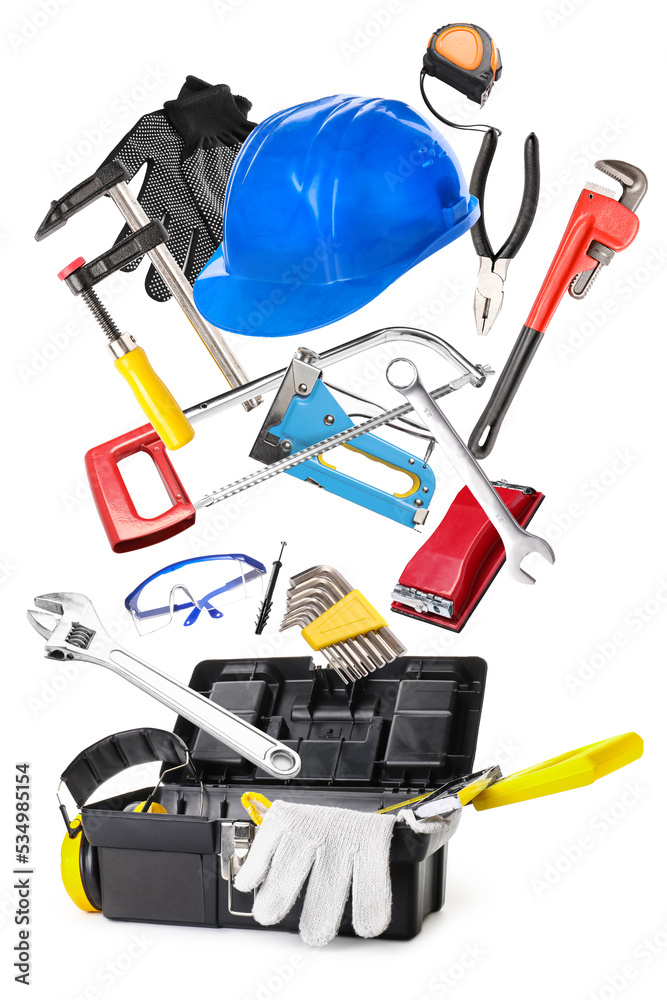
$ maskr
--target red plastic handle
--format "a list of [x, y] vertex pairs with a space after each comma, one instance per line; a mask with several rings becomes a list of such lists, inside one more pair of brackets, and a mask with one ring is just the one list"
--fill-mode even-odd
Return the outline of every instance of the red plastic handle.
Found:
[[[151, 425], [147, 424], [124, 435], [91, 449], [85, 456], [86, 471], [97, 509], [113, 551], [121, 553], [149, 546], [176, 535], [194, 524], [196, 511], [169, 459], [164, 445]], [[141, 517], [138, 513], [123, 479], [119, 466], [120, 460], [142, 452], [147, 454], [152, 460], [163, 482], [173, 506], [160, 515], [150, 518]]]

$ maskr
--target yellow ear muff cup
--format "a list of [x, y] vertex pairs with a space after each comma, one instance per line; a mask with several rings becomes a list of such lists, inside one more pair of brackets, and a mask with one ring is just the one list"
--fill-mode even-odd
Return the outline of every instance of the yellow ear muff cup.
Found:
[[73, 838], [66, 834], [61, 849], [61, 875], [64, 887], [73, 903], [82, 910], [89, 912], [97, 912], [101, 910], [96, 852], [87, 840], [81, 825], [80, 813], [70, 825], [71, 830], [78, 830]]
[[[164, 806], [157, 802], [153, 802], [145, 812], [152, 813], [167, 814], [168, 810]], [[141, 812], [145, 803], [145, 799], [143, 801], [131, 804], [125, 807], [123, 811], [136, 813]]]

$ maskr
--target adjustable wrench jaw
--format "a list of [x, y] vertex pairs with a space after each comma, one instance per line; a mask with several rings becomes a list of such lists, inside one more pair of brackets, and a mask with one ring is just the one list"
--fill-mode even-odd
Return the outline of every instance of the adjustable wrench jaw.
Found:
[[114, 646], [104, 629], [90, 601], [85, 595], [69, 592], [40, 595], [34, 599], [35, 609], [27, 610], [27, 617], [32, 626], [45, 640], [45, 657], [58, 660], [75, 659], [105, 665]]

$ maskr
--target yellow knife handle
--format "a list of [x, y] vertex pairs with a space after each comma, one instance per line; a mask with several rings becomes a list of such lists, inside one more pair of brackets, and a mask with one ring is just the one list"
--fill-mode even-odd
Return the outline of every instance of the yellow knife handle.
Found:
[[627, 733], [622, 735], [572, 751], [501, 779], [477, 795], [472, 801], [476, 810], [484, 810], [585, 786], [606, 775], [640, 758], [643, 752], [643, 740], [635, 733]]
[[115, 367], [128, 383], [144, 413], [168, 449], [175, 450], [187, 444], [194, 436], [194, 430], [176, 401], [168, 389], [152, 368], [145, 352], [141, 347], [136, 347], [114, 360]]

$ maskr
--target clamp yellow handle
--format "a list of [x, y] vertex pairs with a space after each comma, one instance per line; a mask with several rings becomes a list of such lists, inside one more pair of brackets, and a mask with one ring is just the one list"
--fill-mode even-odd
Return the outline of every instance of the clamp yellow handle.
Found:
[[114, 360], [115, 367], [122, 375], [132, 390], [140, 406], [167, 448], [175, 450], [187, 444], [194, 436], [194, 430], [176, 401], [168, 389], [152, 368], [145, 352], [141, 347], [136, 347]]
[[585, 786], [606, 775], [640, 758], [643, 752], [643, 740], [635, 733], [627, 733], [622, 735], [577, 749], [501, 779], [478, 794], [472, 801], [476, 810], [484, 810]]

